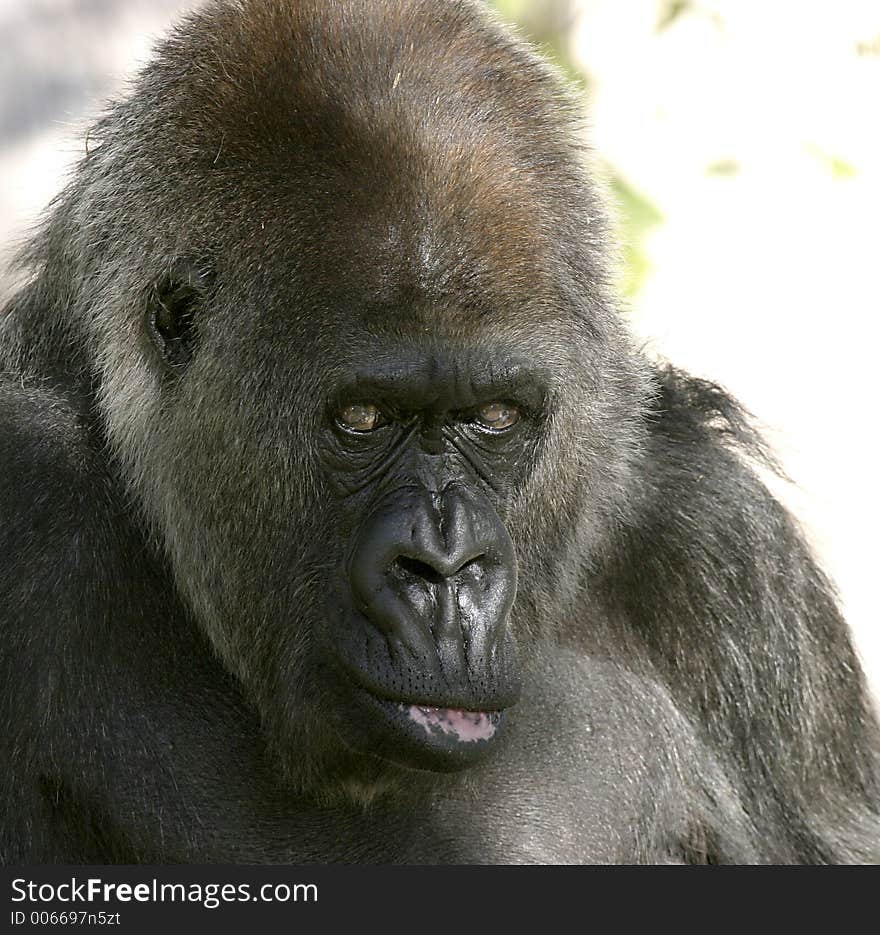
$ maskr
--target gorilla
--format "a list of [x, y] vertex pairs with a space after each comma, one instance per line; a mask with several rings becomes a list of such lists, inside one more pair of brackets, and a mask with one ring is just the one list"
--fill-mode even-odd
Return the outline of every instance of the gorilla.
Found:
[[213, 0], [169, 34], [130, 92], [94, 128], [77, 172], [22, 255], [26, 280], [4, 309], [0, 334], [0, 686], [0, 853], [4, 862], [759, 863], [871, 862], [880, 859], [878, 725], [835, 597], [794, 522], [758, 477], [771, 457], [740, 407], [718, 387], [646, 359], [621, 319], [601, 198], [580, 148], [577, 110], [553, 71], [474, 0]]

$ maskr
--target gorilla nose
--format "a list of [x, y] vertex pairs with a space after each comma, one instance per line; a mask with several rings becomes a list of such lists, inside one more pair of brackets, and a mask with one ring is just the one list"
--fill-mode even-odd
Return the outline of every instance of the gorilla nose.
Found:
[[423, 585], [433, 589], [459, 584], [466, 580], [482, 579], [484, 566], [492, 565], [499, 542], [506, 539], [506, 532], [488, 502], [477, 501], [469, 492], [454, 488], [436, 499], [423, 490], [411, 491], [405, 500], [403, 529], [396, 521], [388, 522], [388, 513], [382, 525], [390, 541], [381, 561], [381, 572], [388, 579], [411, 585]]
[[452, 487], [439, 496], [417, 486], [397, 491], [385, 499], [365, 526], [350, 566], [350, 581], [356, 608], [377, 628], [397, 643], [404, 644], [421, 666], [436, 670], [438, 665], [447, 677], [459, 680], [491, 664], [491, 657], [506, 635], [507, 619], [516, 589], [516, 564], [511, 539], [489, 500], [469, 488]]

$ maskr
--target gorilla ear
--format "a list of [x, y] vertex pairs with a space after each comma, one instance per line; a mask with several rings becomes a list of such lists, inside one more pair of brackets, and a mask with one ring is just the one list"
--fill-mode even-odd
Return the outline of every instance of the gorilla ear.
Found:
[[151, 339], [166, 366], [177, 375], [182, 375], [186, 370], [195, 352], [198, 341], [198, 330], [196, 318], [197, 308], [211, 283], [213, 277], [207, 264], [182, 259], [174, 263], [169, 271], [150, 288], [146, 326]]

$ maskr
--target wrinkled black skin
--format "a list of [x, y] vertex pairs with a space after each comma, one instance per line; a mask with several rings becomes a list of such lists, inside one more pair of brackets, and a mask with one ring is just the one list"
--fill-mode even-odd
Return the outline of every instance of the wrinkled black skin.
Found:
[[[533, 400], [531, 413], [544, 393], [527, 366], [472, 355], [462, 380], [460, 351], [456, 358], [399, 355], [360, 366], [356, 377], [333, 397], [322, 447], [322, 462], [338, 497], [344, 500], [349, 520], [339, 532], [351, 544], [328, 599], [320, 638], [326, 658], [340, 669], [338, 680], [355, 686], [336, 703], [355, 710], [366, 702], [365, 716], [352, 719], [351, 743], [411, 766], [455, 769], [488, 752], [489, 741], [462, 743], [438, 733], [426, 744], [425, 729], [393, 710], [408, 703], [498, 714], [497, 738], [508, 708], [517, 702], [520, 686], [515, 647], [508, 621], [516, 590], [516, 549], [492, 502], [508, 499], [517, 482], [530, 434], [520, 423], [499, 431], [479, 422], [473, 407], [497, 399]], [[376, 428], [357, 431], [340, 424], [337, 413], [365, 398], [382, 414]], [[376, 705], [362, 692], [391, 702], [391, 724], [373, 730]]]
[[[32, 278], [4, 309], [0, 337], [0, 851], [3, 862], [865, 862], [880, 858], [877, 727], [844, 621], [795, 524], [754, 472], [766, 452], [734, 401], [716, 387], [645, 361], [615, 313], [600, 204], [582, 168], [570, 114], [552, 73], [470, 2], [251, 0], [243, 7], [215, 3], [171, 35], [132, 92], [94, 131], [89, 154], [23, 258]], [[376, 699], [505, 711], [503, 731], [482, 749], [435, 745], [375, 710]], [[517, 403], [524, 417], [512, 431], [493, 437], [473, 423], [475, 407], [499, 398]], [[351, 436], [334, 421], [341, 405], [376, 401], [388, 422], [368, 437]]]

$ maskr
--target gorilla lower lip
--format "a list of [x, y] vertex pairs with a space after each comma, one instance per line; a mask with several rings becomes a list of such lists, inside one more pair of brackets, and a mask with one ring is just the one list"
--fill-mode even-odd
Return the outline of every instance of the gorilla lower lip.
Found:
[[501, 712], [470, 711], [461, 709], [440, 708], [425, 706], [400, 704], [400, 708], [411, 720], [420, 725], [429, 733], [440, 732], [451, 735], [462, 742], [488, 741], [494, 736]]

